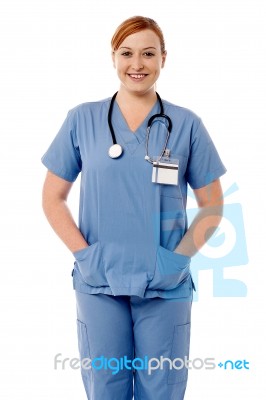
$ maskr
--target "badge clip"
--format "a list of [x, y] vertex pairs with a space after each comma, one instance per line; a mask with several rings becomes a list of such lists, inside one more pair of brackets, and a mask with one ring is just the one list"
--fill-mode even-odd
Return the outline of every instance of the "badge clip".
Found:
[[170, 149], [167, 148], [164, 150], [163, 157], [170, 158]]

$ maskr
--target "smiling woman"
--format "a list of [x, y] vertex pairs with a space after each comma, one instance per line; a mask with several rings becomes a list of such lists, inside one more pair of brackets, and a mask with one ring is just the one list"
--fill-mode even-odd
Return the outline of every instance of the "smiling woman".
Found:
[[[112, 40], [112, 54], [113, 64], [117, 71], [118, 76], [121, 83], [119, 92], [116, 100], [124, 115], [129, 125], [133, 131], [138, 127], [151, 107], [153, 106], [156, 100], [154, 85], [159, 77], [161, 68], [163, 68], [166, 60], [166, 51], [164, 48], [164, 41], [160, 30], [155, 24], [155, 29], [151, 23], [145, 23], [145, 30], [139, 23], [136, 28], [133, 24], [131, 31], [128, 27], [118, 29]], [[142, 98], [144, 101], [139, 100], [135, 104], [135, 113], [128, 101], [132, 94]], [[118, 33], [122, 30], [122, 34]]]
[[[119, 90], [110, 98], [81, 104], [70, 110], [60, 130], [42, 159], [48, 170], [43, 190], [43, 207], [50, 224], [74, 256], [73, 285], [76, 294], [78, 339], [81, 357], [96, 358], [160, 359], [160, 357], [185, 359], [189, 355], [191, 307], [194, 287], [190, 269], [191, 258], [206, 240], [207, 236], [220, 222], [223, 199], [219, 177], [225, 173], [225, 169], [210, 137], [200, 118], [191, 111], [161, 99], [154, 86], [165, 63], [167, 54], [162, 32], [157, 23], [149, 18], [138, 16], [124, 21], [117, 29], [112, 39], [112, 61], [120, 82]], [[186, 367], [171, 370], [166, 363], [163, 369], [158, 369], [150, 376], [146, 369], [128, 368], [115, 375], [105, 368], [94, 373], [93, 369], [82, 369], [82, 375], [88, 400], [133, 400], [139, 400], [184, 399], [188, 372]], [[73, 183], [81, 172], [79, 225], [77, 226], [67, 206], [67, 198]], [[191, 226], [187, 226], [186, 205], [188, 184], [193, 189], [198, 203], [199, 211]], [[110, 154], [111, 138], [116, 149]]]

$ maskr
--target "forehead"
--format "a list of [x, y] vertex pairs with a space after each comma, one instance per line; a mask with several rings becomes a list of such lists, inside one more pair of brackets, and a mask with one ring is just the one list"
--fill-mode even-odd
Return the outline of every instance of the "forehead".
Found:
[[147, 48], [149, 47], [160, 48], [160, 40], [156, 33], [150, 29], [146, 29], [132, 34], [126, 37], [119, 47], [119, 48], [123, 47], [136, 48]]

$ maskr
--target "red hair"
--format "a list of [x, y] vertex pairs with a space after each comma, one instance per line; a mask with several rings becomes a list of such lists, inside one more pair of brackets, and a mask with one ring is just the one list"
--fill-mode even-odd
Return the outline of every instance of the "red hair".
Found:
[[165, 43], [163, 34], [161, 29], [157, 23], [153, 19], [145, 17], [139, 16], [135, 16], [126, 20], [119, 25], [116, 30], [112, 38], [111, 42], [112, 50], [116, 51], [124, 40], [130, 35], [138, 32], [142, 30], [149, 29], [153, 31], [159, 38], [161, 46], [162, 53], [166, 52], [165, 51]]

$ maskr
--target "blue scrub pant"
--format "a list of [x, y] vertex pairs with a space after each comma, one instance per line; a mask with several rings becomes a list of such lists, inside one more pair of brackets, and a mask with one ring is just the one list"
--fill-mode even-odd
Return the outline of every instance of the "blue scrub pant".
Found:
[[[83, 365], [81, 369], [82, 377], [88, 400], [142, 400], [183, 400], [186, 388], [188, 370], [182, 363], [185, 357], [189, 358], [190, 324], [192, 298], [166, 300], [161, 298], [144, 299], [137, 296], [114, 296], [102, 294], [86, 294], [75, 291], [77, 304], [77, 321], [79, 352]], [[150, 360], [152, 366], [157, 369], [149, 371], [147, 367], [147, 360]], [[159, 364], [160, 357], [169, 358], [163, 363]], [[170, 361], [174, 362], [176, 368], [170, 366]], [[156, 358], [152, 363], [151, 358]]]

